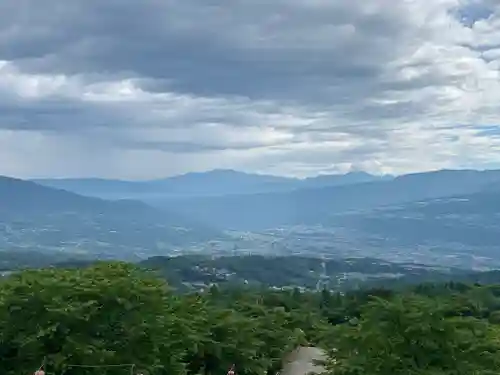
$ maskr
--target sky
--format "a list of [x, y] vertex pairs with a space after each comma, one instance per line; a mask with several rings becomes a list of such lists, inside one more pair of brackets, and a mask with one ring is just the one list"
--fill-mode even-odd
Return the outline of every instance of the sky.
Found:
[[494, 0], [56, 0], [1, 0], [0, 5], [0, 174], [24, 178], [47, 177], [96, 177], [134, 179], [159, 178], [194, 171], [229, 169], [300, 177], [362, 170], [377, 174], [397, 174], [446, 168], [500, 168], [500, 1]]

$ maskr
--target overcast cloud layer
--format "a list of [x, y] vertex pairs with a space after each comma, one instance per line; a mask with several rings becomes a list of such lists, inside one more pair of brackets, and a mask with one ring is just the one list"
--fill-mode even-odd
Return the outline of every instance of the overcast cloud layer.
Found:
[[128, 178], [154, 178], [191, 171], [224, 168], [299, 176], [360, 170], [376, 173], [401, 173], [442, 168], [500, 168], [500, 1], [494, 0], [74, 0], [4, 0], [0, 2], [0, 173], [22, 177], [63, 176], [94, 176]]

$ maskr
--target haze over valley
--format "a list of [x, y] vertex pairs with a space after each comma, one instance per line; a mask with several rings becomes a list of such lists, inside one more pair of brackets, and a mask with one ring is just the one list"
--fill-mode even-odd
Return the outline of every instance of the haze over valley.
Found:
[[377, 176], [364, 173], [354, 173], [298, 179], [244, 173], [228, 170], [216, 170], [203, 173], [195, 173], [159, 180], [141, 182], [95, 179], [51, 179], [28, 181], [4, 177], [0, 179], [0, 195], [3, 201], [0, 211], [0, 243], [3, 251], [33, 251], [70, 259], [120, 259], [138, 261], [154, 256], [174, 256], [194, 254], [216, 256], [266, 255], [273, 256], [296, 256], [333, 259], [358, 258], [373, 258], [396, 263], [419, 264], [477, 270], [494, 269], [500, 265], [500, 171], [446, 170], [398, 176]]

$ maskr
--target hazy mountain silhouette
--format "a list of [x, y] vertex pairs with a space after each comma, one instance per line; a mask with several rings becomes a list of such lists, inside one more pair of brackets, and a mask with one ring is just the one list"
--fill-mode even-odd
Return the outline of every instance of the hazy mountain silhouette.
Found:
[[289, 191], [297, 189], [330, 186], [336, 186], [373, 181], [390, 178], [375, 176], [362, 172], [354, 172], [343, 175], [323, 175], [311, 178], [301, 179], [247, 173], [230, 170], [214, 170], [209, 172], [189, 173], [164, 179], [145, 181], [128, 181], [97, 179], [42, 179], [33, 181], [43, 185], [75, 192], [82, 195], [113, 199], [122, 198], [134, 198], [139, 199], [155, 197], [185, 197], [208, 196], [220, 196], [236, 194], [250, 194], [280, 191]]
[[149, 204], [170, 208], [187, 215], [223, 228], [231, 228], [248, 230], [269, 228], [285, 225], [326, 223], [335, 215], [340, 213], [372, 209], [384, 206], [442, 197], [447, 197], [478, 192], [500, 183], [500, 171], [446, 170], [407, 175], [390, 180], [320, 188], [297, 189], [293, 191], [235, 195], [219, 197], [184, 199], [150, 199]]

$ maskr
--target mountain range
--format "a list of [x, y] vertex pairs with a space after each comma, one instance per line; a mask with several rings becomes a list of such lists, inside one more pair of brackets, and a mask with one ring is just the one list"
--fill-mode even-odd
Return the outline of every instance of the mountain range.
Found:
[[257, 230], [288, 225], [328, 224], [330, 220], [340, 214], [366, 211], [381, 207], [429, 199], [476, 193], [493, 189], [494, 192], [500, 192], [494, 187], [500, 187], [500, 171], [446, 170], [433, 172], [405, 175], [392, 179], [367, 182], [290, 190], [251, 194], [236, 194], [214, 197], [172, 198], [145, 198], [145, 201], [154, 206], [167, 208], [219, 227], [241, 230]]
[[[493, 257], [500, 241], [500, 171], [446, 170], [397, 176], [374, 176], [364, 173], [353, 173], [302, 179], [260, 175], [224, 170], [195, 173], [159, 180], [138, 182], [94, 179], [64, 179], [25, 181], [5, 177], [0, 179], [0, 247], [29, 250], [36, 248], [46, 251], [69, 251], [122, 257], [160, 255], [170, 255], [176, 252], [213, 250], [207, 243], [225, 241], [232, 249], [234, 237], [228, 237], [229, 230], [258, 232], [300, 226], [312, 228], [319, 225], [331, 229], [330, 242], [339, 241], [338, 232], [349, 235], [345, 243], [359, 248], [370, 247], [375, 241], [382, 250], [386, 247], [411, 252], [423, 245], [440, 252], [443, 248]], [[311, 242], [300, 246], [314, 253]], [[256, 248], [247, 248], [252, 251], [260, 247], [259, 242], [252, 242]]]
[[256, 174], [252, 174], [230, 170], [214, 170], [209, 172], [197, 173], [190, 173], [163, 179], [144, 181], [131, 181], [100, 179], [95, 178], [87, 179], [43, 179], [33, 180], [33, 182], [50, 187], [71, 191], [79, 194], [109, 199], [132, 198], [136, 199], [157, 198], [174, 198], [208, 196], [222, 196], [236, 194], [250, 194], [281, 191], [289, 191], [297, 189], [348, 185], [358, 183], [391, 179], [393, 176], [377, 176], [362, 172], [353, 172], [342, 175], [322, 175], [315, 177], [302, 179]]

